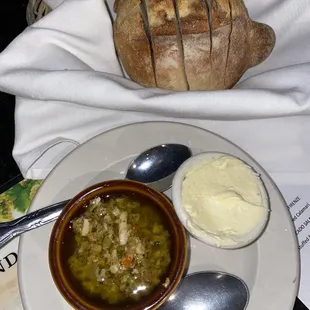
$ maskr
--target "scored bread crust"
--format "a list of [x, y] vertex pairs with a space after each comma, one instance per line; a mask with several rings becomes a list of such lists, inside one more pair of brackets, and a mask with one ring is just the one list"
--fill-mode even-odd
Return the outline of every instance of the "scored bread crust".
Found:
[[212, 7], [211, 5], [212, 17], [212, 21], [213, 29], [216, 29], [227, 25], [230, 24], [231, 20], [230, 7], [230, 1], [228, 0], [219, 0], [215, 1], [211, 1]]
[[229, 38], [231, 31], [231, 24], [229, 24], [218, 28], [213, 30], [212, 37], [212, 48], [211, 57], [212, 67], [211, 69], [212, 71], [209, 90], [225, 89], [225, 74], [228, 52]]
[[177, 19], [175, 10], [173, 0], [145, 0], [146, 9], [147, 13], [151, 38], [153, 52], [156, 82], [159, 88], [167, 88], [176, 91], [186, 91], [188, 87], [184, 69], [182, 48], [179, 39]]
[[245, 8], [242, 1], [236, 0], [228, 0], [229, 4], [230, 20], [230, 30], [228, 50], [225, 72], [224, 83], [224, 88], [228, 89], [233, 87], [248, 68], [248, 61], [249, 57], [248, 48], [248, 39], [247, 24], [248, 16], [246, 13]]
[[249, 55], [248, 50], [244, 48], [238, 48], [241, 46], [248, 46], [248, 37], [243, 29], [245, 29], [247, 25], [247, 21], [244, 16], [241, 15], [232, 20], [231, 26], [231, 30], [229, 42], [228, 55], [226, 63], [225, 78], [225, 83], [224, 87], [227, 89], [232, 88], [237, 82], [247, 69], [249, 61], [248, 59]]
[[[247, 69], [260, 63], [268, 57], [275, 44], [275, 33], [269, 26], [252, 21], [242, 0], [213, 0], [210, 9], [207, 5], [207, 0], [140, 0], [116, 0], [115, 9], [117, 15], [114, 25], [114, 34], [115, 46], [125, 70], [134, 81], [146, 87], [158, 87], [176, 91], [197, 90], [215, 90], [232, 88], [238, 81]], [[212, 28], [210, 29], [208, 13], [212, 15]], [[144, 16], [141, 7], [145, 9]]]
[[[116, 49], [119, 57], [125, 70], [131, 79], [146, 87], [157, 87], [155, 80], [152, 60], [150, 43], [145, 32], [142, 14], [140, 8], [140, 1], [136, 1], [135, 5], [130, 5], [130, 10], [135, 12], [124, 18], [125, 12], [121, 12], [122, 8], [119, 7], [120, 13], [120, 18], [116, 20], [113, 27], [114, 29], [114, 40]], [[127, 3], [133, 3], [127, 0]]]
[[184, 63], [186, 75], [190, 91], [191, 90], [205, 90], [209, 89], [211, 74], [211, 45], [209, 21], [207, 14], [207, 8], [204, 0], [176, 0], [178, 9], [180, 29], [182, 36], [182, 41], [184, 53]]

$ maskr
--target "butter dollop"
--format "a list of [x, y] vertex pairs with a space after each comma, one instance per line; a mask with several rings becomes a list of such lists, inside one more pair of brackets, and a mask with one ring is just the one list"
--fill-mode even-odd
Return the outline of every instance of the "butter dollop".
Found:
[[238, 158], [228, 155], [222, 156], [202, 161], [195, 164], [186, 175], [182, 185], [182, 205], [189, 216], [187, 223], [189, 230], [196, 235], [203, 233], [207, 233], [213, 240], [217, 246], [226, 245], [233, 245], [237, 243], [238, 237], [248, 234], [261, 220], [266, 211], [261, 191], [262, 181], [257, 173], [249, 166]]

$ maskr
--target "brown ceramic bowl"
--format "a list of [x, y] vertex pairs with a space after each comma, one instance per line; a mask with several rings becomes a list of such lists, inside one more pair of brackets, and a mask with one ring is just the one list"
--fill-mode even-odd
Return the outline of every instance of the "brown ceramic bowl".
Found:
[[[56, 222], [51, 233], [49, 248], [49, 263], [52, 276], [57, 288], [65, 299], [73, 308], [82, 310], [107, 310], [116, 309], [120, 310], [125, 309], [129, 310], [156, 309], [166, 301], [176, 289], [182, 277], [187, 261], [187, 248], [185, 231], [174, 210], [172, 203], [161, 193], [141, 183], [127, 180], [113, 180], [94, 185], [84, 190], [73, 198], [65, 207]], [[83, 212], [84, 206], [92, 199], [98, 196], [102, 196], [122, 193], [134, 193], [139, 197], [152, 201], [152, 204], [158, 208], [165, 220], [167, 228], [170, 232], [171, 238], [171, 262], [165, 277], [169, 277], [170, 283], [166, 289], [162, 284], [154, 289], [148, 296], [144, 297], [137, 302], [126, 306], [113, 306], [108, 304], [102, 300], [89, 297], [79, 286], [74, 280], [68, 265], [68, 258], [73, 252], [73, 246], [69, 244], [68, 234], [70, 234], [70, 221]]]

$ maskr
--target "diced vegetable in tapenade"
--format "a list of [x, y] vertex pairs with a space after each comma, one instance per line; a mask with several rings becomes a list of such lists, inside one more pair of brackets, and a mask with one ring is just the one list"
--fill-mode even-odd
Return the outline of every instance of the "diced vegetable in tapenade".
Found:
[[75, 237], [76, 245], [75, 252], [69, 259], [69, 264], [71, 271], [87, 293], [94, 296], [99, 296], [108, 303], [117, 304], [137, 300], [153, 291], [158, 285], [169, 285], [169, 278], [165, 277], [171, 259], [170, 254], [171, 247], [169, 232], [166, 228], [161, 216], [155, 207], [132, 196], [121, 196], [107, 199], [98, 197], [92, 200], [83, 213], [72, 221], [72, 226]]

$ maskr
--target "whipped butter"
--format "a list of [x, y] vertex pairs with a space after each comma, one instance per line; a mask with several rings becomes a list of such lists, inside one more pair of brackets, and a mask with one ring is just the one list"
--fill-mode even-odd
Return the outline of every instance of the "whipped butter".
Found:
[[237, 158], [227, 155], [215, 158], [201, 161], [194, 165], [186, 175], [182, 185], [182, 205], [189, 216], [187, 223], [188, 229], [197, 235], [203, 232], [209, 235], [217, 246], [226, 245], [232, 245], [237, 243], [236, 238], [249, 233], [262, 219], [266, 211], [261, 191], [262, 182], [259, 176], [253, 169]]

